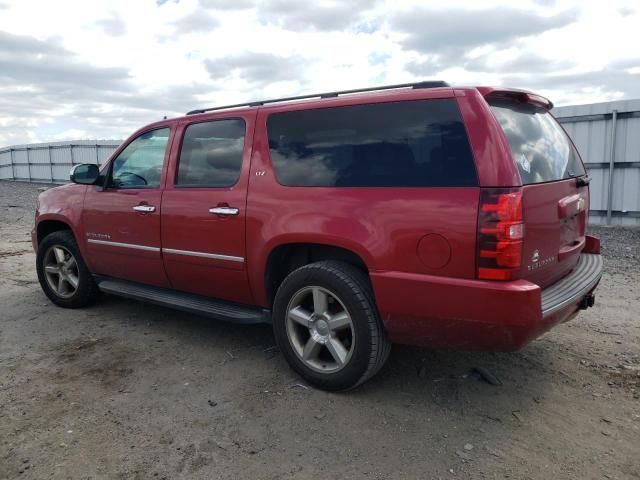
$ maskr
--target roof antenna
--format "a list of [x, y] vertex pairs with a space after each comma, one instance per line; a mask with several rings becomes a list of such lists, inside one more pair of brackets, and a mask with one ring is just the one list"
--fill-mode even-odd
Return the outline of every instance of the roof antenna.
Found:
[[166, 120], [167, 118], [166, 114], [164, 117], [163, 115], [163, 120]]

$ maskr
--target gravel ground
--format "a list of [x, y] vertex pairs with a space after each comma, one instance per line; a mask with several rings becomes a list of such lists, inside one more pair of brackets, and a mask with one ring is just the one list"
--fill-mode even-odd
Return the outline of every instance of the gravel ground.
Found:
[[[639, 294], [640, 229], [592, 228], [603, 240], [606, 271], [598, 291], [596, 307], [580, 314], [576, 320], [558, 327], [518, 353], [467, 353], [394, 346], [389, 362], [379, 375], [354, 392], [333, 395], [306, 387], [289, 369], [276, 350], [269, 326], [232, 325], [106, 295], [91, 309], [67, 310], [52, 306], [38, 287], [29, 237], [38, 185], [0, 182], [0, 478], [153, 478], [287, 479], [292, 478], [418, 478], [617, 479], [640, 478], [640, 351]], [[497, 386], [487, 384], [471, 369], [485, 367], [502, 382]]]

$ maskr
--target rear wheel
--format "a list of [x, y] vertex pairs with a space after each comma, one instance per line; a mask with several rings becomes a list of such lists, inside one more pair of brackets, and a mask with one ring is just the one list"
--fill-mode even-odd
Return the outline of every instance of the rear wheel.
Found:
[[77, 308], [85, 306], [96, 300], [99, 295], [99, 291], [91, 274], [84, 263], [74, 237], [70, 231], [65, 230], [51, 233], [44, 238], [38, 247], [36, 265], [39, 282], [44, 292], [51, 301], [60, 306], [68, 308]]
[[273, 321], [276, 340], [285, 357], [293, 369], [313, 385], [326, 390], [343, 390], [356, 387], [374, 375], [381, 368], [389, 354], [390, 347], [377, 312], [368, 278], [358, 269], [346, 263], [335, 261], [323, 261], [301, 267], [290, 274], [283, 282], [277, 292], [274, 304]]

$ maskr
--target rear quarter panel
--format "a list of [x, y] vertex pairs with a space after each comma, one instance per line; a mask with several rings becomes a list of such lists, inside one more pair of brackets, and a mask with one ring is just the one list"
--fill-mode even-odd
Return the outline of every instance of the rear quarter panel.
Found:
[[[271, 251], [279, 245], [290, 243], [314, 243], [338, 246], [352, 251], [360, 256], [370, 271], [401, 271], [462, 278], [473, 278], [475, 271], [475, 244], [479, 187], [414, 188], [284, 187], [277, 182], [270, 158], [266, 125], [268, 115], [279, 108], [261, 109], [257, 119], [247, 201], [247, 262], [253, 295], [259, 305], [268, 306], [264, 285], [266, 262]], [[425, 263], [418, 254], [420, 240], [429, 234], [436, 234], [444, 238], [445, 242], [434, 242], [449, 249], [447, 262], [440, 265]]]
[[487, 102], [478, 90], [473, 88], [456, 89], [455, 92], [474, 156], [480, 187], [517, 187], [523, 185], [516, 166], [512, 159], [510, 147], [499, 123], [493, 114]]

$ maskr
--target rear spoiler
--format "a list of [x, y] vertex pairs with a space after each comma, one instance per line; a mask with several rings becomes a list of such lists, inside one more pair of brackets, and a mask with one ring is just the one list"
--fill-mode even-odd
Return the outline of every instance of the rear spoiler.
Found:
[[552, 102], [543, 96], [522, 90], [512, 89], [501, 89], [486, 87], [479, 87], [478, 89], [483, 96], [488, 99], [492, 98], [495, 99], [507, 99], [522, 103], [530, 103], [543, 108], [546, 110], [551, 110], [554, 106]]

